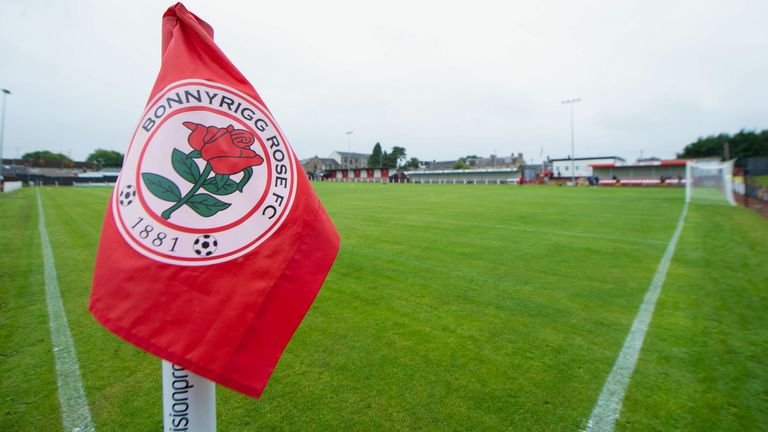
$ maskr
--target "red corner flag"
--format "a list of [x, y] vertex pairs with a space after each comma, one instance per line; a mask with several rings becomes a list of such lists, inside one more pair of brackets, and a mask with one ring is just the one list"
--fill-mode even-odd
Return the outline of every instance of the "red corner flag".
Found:
[[212, 28], [178, 2], [163, 15], [162, 65], [150, 98], [129, 145], [122, 171], [107, 209], [96, 263], [89, 309], [100, 323], [132, 344], [209, 379], [253, 397], [260, 396], [280, 356], [313, 301], [338, 252], [339, 237], [307, 179], [293, 150], [257, 92], [214, 43]]

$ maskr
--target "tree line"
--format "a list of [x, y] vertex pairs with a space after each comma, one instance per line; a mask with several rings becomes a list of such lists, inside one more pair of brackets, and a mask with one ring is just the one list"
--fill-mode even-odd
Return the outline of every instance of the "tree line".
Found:
[[[711, 157], [738, 159], [760, 156], [768, 156], [768, 129], [759, 132], [742, 130], [733, 135], [726, 133], [699, 138], [694, 142], [685, 146], [682, 152], [676, 156], [683, 159]], [[422, 162], [416, 157], [407, 158], [406, 148], [398, 146], [393, 146], [390, 151], [383, 150], [381, 144], [377, 142], [374, 146], [367, 162], [367, 168], [389, 168], [418, 169]], [[65, 154], [44, 150], [26, 153], [22, 157], [23, 163], [36, 167], [75, 168], [75, 162]], [[99, 148], [93, 151], [86, 159], [86, 165], [94, 169], [109, 168], [120, 168], [123, 163], [124, 155], [116, 151]], [[458, 159], [453, 169], [468, 168], [467, 159], [478, 156], [472, 155]]]
[[[737, 165], [740, 165], [739, 161], [745, 158], [763, 156], [768, 157], [768, 129], [757, 132], [743, 129], [735, 134], [722, 133], [705, 137], [700, 137], [696, 141], [685, 146], [682, 152], [678, 153], [676, 157], [684, 159], [712, 157], [737, 159]], [[406, 149], [395, 145], [390, 152], [383, 151], [380, 143], [376, 143], [368, 160], [368, 168], [394, 168], [417, 169], [422, 165], [417, 157], [406, 161]], [[473, 158], [478, 158], [477, 154], [459, 158], [453, 165], [453, 169], [466, 169], [471, 167], [468, 161]]]
[[677, 154], [677, 157], [686, 159], [691, 158], [715, 157], [733, 159], [741, 159], [760, 156], [768, 156], [768, 130], [764, 130], [759, 132], [742, 130], [734, 135], [726, 133], [699, 138], [694, 142], [687, 145], [682, 152]]
[[407, 160], [406, 149], [402, 147], [396, 146], [392, 147], [391, 151], [389, 152], [383, 150], [380, 143], [377, 142], [374, 146], [367, 162], [367, 168], [395, 168], [416, 169], [420, 167], [420, 162], [418, 158], [413, 157], [409, 160]]
[[[29, 152], [22, 155], [22, 161], [26, 164], [33, 167], [64, 168], [72, 168], [77, 165], [70, 157], [62, 153], [55, 153], [48, 150]], [[92, 168], [98, 169], [105, 168], [118, 168], [122, 167], [124, 156], [122, 153], [116, 151], [103, 149], [96, 149], [86, 159], [86, 165]]]

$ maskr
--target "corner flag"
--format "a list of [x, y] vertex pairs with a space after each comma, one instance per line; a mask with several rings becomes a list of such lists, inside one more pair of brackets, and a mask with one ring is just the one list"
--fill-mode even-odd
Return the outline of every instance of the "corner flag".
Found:
[[310, 184], [286, 138], [258, 93], [213, 42], [213, 28], [178, 3], [164, 13], [162, 28], [162, 66], [128, 148], [124, 164], [106, 212], [97, 258], [89, 309], [102, 325], [134, 345], [206, 378], [253, 397], [259, 397], [283, 351], [313, 301], [333, 263], [339, 248], [339, 237]]

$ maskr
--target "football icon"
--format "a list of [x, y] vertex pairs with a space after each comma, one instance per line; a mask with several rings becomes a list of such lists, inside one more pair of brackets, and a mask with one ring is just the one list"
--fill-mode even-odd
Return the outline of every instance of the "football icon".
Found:
[[196, 255], [208, 257], [215, 253], [218, 243], [215, 237], [211, 235], [206, 235], [197, 236], [193, 244], [194, 251]]
[[124, 207], [132, 204], [136, 196], [136, 192], [135, 188], [131, 185], [125, 185], [121, 190], [119, 196], [119, 204]]

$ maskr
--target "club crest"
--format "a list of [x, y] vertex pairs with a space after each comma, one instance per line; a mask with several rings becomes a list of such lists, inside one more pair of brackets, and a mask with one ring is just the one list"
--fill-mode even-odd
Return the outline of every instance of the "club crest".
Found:
[[112, 200], [112, 206], [117, 226], [124, 239], [135, 249], [147, 257], [163, 262], [182, 265], [207, 265], [231, 260], [252, 250], [269, 237], [281, 224], [290, 210], [296, 187], [296, 166], [292, 151], [274, 120], [265, 108], [250, 98], [227, 86], [200, 80], [188, 80], [172, 84], [152, 99], [133, 136]]

